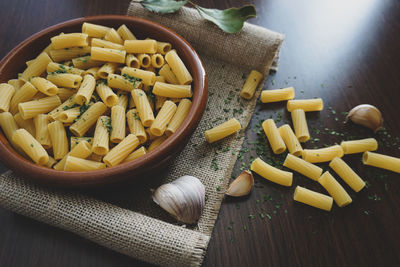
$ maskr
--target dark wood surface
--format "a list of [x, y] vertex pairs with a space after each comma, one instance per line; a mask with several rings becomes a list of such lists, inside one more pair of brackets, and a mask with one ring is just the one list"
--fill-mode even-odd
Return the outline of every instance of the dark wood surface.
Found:
[[[320, 114], [307, 113], [312, 139], [305, 147], [312, 148], [334, 143], [346, 139], [374, 136], [380, 141], [379, 152], [400, 157], [400, 142], [395, 138], [400, 136], [400, 92], [400, 50], [400, 1], [359, 0], [346, 2], [309, 0], [296, 1], [280, 0], [254, 0], [259, 16], [250, 22], [287, 34], [282, 50], [279, 71], [268, 78], [264, 88], [270, 89], [288, 86], [295, 86], [297, 98], [323, 97], [326, 108]], [[205, 266], [393, 266], [400, 265], [400, 228], [398, 224], [400, 217], [400, 175], [363, 166], [359, 154], [343, 158], [368, 182], [369, 187], [356, 194], [344, 185], [353, 198], [353, 203], [345, 208], [334, 207], [331, 213], [320, 211], [292, 201], [294, 187], [284, 188], [270, 183], [256, 175], [256, 187], [248, 198], [234, 200], [225, 198], [204, 262]], [[125, 266], [146, 264], [104, 248], [73, 234], [0, 209], [0, 266]], [[0, 4], [0, 15], [2, 22], [0, 29], [0, 58], [17, 44], [39, 30], [62, 21], [86, 15], [105, 14], [125, 14], [129, 1], [31, 0], [8, 1], [2, 0]], [[266, 138], [257, 134], [259, 121], [271, 116], [277, 120], [279, 125], [290, 121], [289, 114], [284, 111], [284, 103], [266, 105], [259, 105], [247, 132], [248, 137], [243, 149], [243, 159], [238, 161], [234, 174], [238, 174], [243, 161], [247, 167], [249, 159], [257, 155], [252, 141], [258, 140], [263, 144]], [[385, 129], [375, 134], [353, 124], [343, 124], [344, 113], [354, 106], [363, 103], [375, 104], [382, 112], [385, 120]], [[238, 0], [197, 1], [207, 7], [225, 8], [246, 3]], [[320, 192], [325, 192], [317, 183], [295, 173], [293, 185], [301, 185]], [[261, 146], [262, 158], [268, 159], [269, 149]], [[282, 161], [282, 156], [274, 157], [278, 163]]]

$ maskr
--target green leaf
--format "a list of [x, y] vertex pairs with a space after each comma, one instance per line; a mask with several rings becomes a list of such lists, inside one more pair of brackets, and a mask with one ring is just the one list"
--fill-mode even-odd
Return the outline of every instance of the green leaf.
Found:
[[166, 0], [144, 0], [140, 2], [142, 6], [150, 11], [163, 14], [169, 13], [173, 13], [180, 9], [181, 7], [187, 3], [187, 0], [182, 1]]
[[223, 10], [216, 9], [212, 9], [204, 8], [194, 4], [194, 5], [201, 15], [204, 18], [216, 24], [220, 28], [224, 31], [228, 33], [234, 33], [239, 32], [242, 28], [245, 21], [250, 18], [257, 16], [256, 10], [253, 5], [245, 5], [239, 8], [231, 8]]

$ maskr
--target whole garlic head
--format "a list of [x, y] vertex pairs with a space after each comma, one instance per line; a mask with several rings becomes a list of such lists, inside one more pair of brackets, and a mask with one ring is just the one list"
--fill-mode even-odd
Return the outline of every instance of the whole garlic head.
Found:
[[355, 107], [349, 111], [349, 113], [346, 118], [347, 123], [348, 119], [352, 120], [354, 123], [362, 125], [372, 129], [375, 132], [379, 130], [382, 127], [383, 123], [383, 119], [381, 113], [377, 107], [367, 104], [363, 104]]
[[153, 201], [173, 216], [179, 221], [184, 223], [191, 224], [197, 222], [201, 215], [205, 204], [205, 187], [198, 178], [191, 176], [183, 176], [172, 182], [162, 185], [156, 189], [153, 195]]

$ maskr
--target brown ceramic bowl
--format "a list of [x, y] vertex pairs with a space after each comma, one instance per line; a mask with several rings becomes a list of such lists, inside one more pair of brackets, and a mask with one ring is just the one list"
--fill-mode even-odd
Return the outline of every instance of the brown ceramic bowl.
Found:
[[87, 172], [65, 172], [39, 166], [24, 158], [15, 151], [1, 132], [0, 137], [0, 159], [4, 164], [17, 173], [26, 177], [47, 185], [67, 187], [79, 187], [101, 185], [118, 182], [128, 179], [139, 179], [163, 167], [184, 148], [199, 122], [205, 109], [207, 100], [207, 80], [205, 71], [200, 58], [188, 42], [172, 30], [151, 21], [137, 17], [114, 15], [103, 15], [80, 18], [72, 20], [47, 28], [25, 40], [12, 50], [0, 63], [0, 83], [6, 82], [10, 79], [16, 78], [17, 74], [23, 71], [25, 67], [25, 62], [37, 56], [50, 42], [50, 37], [57, 35], [62, 32], [80, 32], [82, 23], [87, 22], [103, 25], [116, 28], [123, 24], [127, 25], [140, 40], [148, 37], [163, 41], [170, 42], [176, 50], [192, 75], [194, 80], [192, 86], [194, 94], [192, 100], [192, 107], [187, 117], [179, 129], [160, 146], [151, 152], [133, 161], [106, 169]]

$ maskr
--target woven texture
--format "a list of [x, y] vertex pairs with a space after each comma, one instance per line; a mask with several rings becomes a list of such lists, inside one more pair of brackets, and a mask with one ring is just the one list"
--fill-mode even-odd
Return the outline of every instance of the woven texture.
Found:
[[[206, 111], [197, 129], [187, 146], [171, 165], [162, 177], [135, 186], [119, 189], [118, 194], [75, 192], [65, 190], [45, 188], [34, 184], [24, 178], [15, 176], [11, 171], [0, 176], [0, 204], [4, 207], [18, 213], [70, 231], [111, 249], [153, 264], [168, 266], [199, 266], [202, 262], [237, 155], [242, 145], [244, 130], [250, 120], [255, 104], [260, 92], [260, 87], [253, 99], [249, 101], [239, 98], [239, 91], [244, 82], [244, 76], [255, 68], [266, 76], [271, 68], [276, 68], [279, 49], [283, 39], [283, 35], [247, 23], [239, 34], [226, 34], [212, 24], [202, 19], [194, 9], [183, 8], [175, 14], [161, 16], [144, 10], [139, 4], [131, 3], [127, 14], [149, 19], [171, 28], [191, 43], [202, 59], [208, 76], [209, 86], [209, 99]], [[203, 214], [197, 225], [182, 227], [152, 201], [150, 190], [183, 175], [197, 176], [205, 186], [207, 199]], [[209, 145], [204, 138], [204, 131], [235, 116], [243, 127], [242, 131], [224, 140], [216, 145]]]

